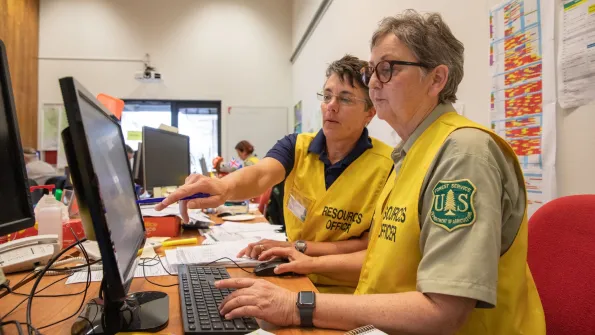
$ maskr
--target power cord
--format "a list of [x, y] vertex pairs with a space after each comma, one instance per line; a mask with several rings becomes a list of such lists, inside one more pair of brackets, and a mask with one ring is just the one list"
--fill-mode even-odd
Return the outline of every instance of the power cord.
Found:
[[[145, 268], [145, 266], [154, 266], [158, 264], [161, 264], [165, 271], [171, 276], [176, 276], [172, 274], [165, 268], [165, 267], [161, 261], [160, 257], [157, 255], [153, 256], [155, 257], [149, 258], [142, 258], [143, 262], [138, 265], [142, 266], [143, 272], [143, 276], [146, 281], [156, 286], [163, 287], [169, 287], [178, 286], [179, 284], [177, 283], [168, 285], [164, 285], [156, 283], [148, 279], [146, 275]], [[158, 261], [158, 263], [147, 265], [146, 264], [147, 261], [155, 260], [156, 257]]]
[[[0, 325], [0, 331], [4, 325], [15, 324], [17, 331], [19, 335], [23, 335], [22, 330], [21, 323], [20, 322], [15, 320], [10, 320], [12, 321], [1, 322]], [[31, 329], [32, 330], [37, 334], [41, 335], [41, 334], [37, 328], [28, 323], [24, 323], [26, 324], [28, 328], [28, 333]]]
[[[85, 248], [82, 244], [86, 238], [79, 240], [72, 228], [70, 229], [77, 242], [68, 248], [79, 245], [87, 263], [87, 280], [83, 296], [81, 303], [75, 312], [69, 316], [53, 323], [37, 328], [39, 329], [44, 329], [50, 327], [67, 320], [79, 314], [85, 303], [88, 290], [91, 284], [91, 268], [90, 259], [87, 252]], [[27, 310], [27, 322], [31, 323], [30, 316], [31, 304], [33, 296], [29, 297], [29, 304]], [[38, 279], [43, 275], [43, 270]], [[49, 263], [47, 267], [48, 268], [52, 266]]]
[[[48, 288], [61, 281], [71, 276], [72, 275], [68, 275], [53, 282], [36, 292], [36, 294], [43, 291]], [[10, 311], [6, 314], [4, 316], [0, 317], [0, 322], [5, 318], [11, 314], [13, 312], [23, 303], [29, 299], [27, 298], [25, 299], [24, 299], [18, 304]], [[11, 293], [21, 295], [21, 293], [16, 293], [18, 292], [11, 291]], [[83, 292], [81, 292], [74, 294], [74, 293], [70, 295], [76, 295], [81, 293]], [[28, 294], [22, 294], [28, 297], [30, 295]]]
[[[85, 288], [83, 298], [79, 307], [76, 312], [72, 314], [72, 315], [51, 324], [38, 328], [40, 330], [54, 325], [69, 319], [79, 313], [85, 302], [88, 289], [91, 283], [91, 274], [88, 254], [82, 245], [82, 242], [86, 241], [86, 238], [79, 240], [71, 227], [73, 235], [77, 241], [77, 242], [73, 244], [62, 250], [51, 259], [41, 271], [32, 287], [30, 295], [27, 299], [28, 301], [26, 313], [26, 319], [28, 324], [32, 324], [31, 319], [32, 302], [35, 295], [36, 290], [40, 282], [44, 275], [58, 259], [68, 251], [79, 244], [87, 262], [88, 269], [87, 284]], [[28, 333], [30, 334], [30, 330]]]

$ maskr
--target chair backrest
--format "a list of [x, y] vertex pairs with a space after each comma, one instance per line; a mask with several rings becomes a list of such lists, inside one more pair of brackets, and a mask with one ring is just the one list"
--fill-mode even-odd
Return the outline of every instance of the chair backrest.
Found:
[[265, 208], [270, 198], [272, 190], [272, 188], [270, 188], [262, 194], [259, 199], [259, 205], [258, 210], [259, 208], [260, 213], [265, 214]]
[[558, 335], [591, 334], [595, 333], [595, 289], [593, 285], [595, 281], [595, 195], [575, 195], [556, 199], [546, 204], [533, 214], [529, 222], [528, 263], [534, 278], [545, 312], [547, 333]]

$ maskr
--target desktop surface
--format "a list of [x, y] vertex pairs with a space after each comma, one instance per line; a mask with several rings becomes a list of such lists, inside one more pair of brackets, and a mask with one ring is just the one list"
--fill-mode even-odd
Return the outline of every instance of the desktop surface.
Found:
[[[46, 298], [39, 297], [33, 298], [32, 319], [35, 326], [41, 326], [55, 322], [74, 313], [81, 303], [83, 294], [73, 296]], [[167, 293], [170, 298], [169, 306], [170, 312], [168, 326], [157, 334], [171, 334], [180, 335], [184, 334], [180, 308], [179, 291], [178, 286], [168, 287], [160, 287], [153, 285], [142, 278], [134, 278], [132, 282], [129, 293], [145, 291], [159, 291]], [[295, 292], [304, 291], [318, 291], [307, 277], [257, 277], [253, 274], [249, 274], [236, 267], [228, 267], [227, 270], [232, 278], [249, 278], [262, 279]], [[260, 327], [275, 334], [341, 334], [345, 332], [320, 329], [311, 330], [294, 327], [278, 327], [262, 321], [258, 320]], [[76, 293], [84, 290], [86, 284], [82, 283], [77, 284], [65, 285], [64, 280], [46, 289], [43, 293], [49, 295]], [[0, 316], [4, 315], [26, 297], [11, 294], [2, 298], [0, 306]], [[70, 332], [70, 328], [77, 317], [73, 317], [69, 320], [43, 330], [42, 334], [64, 334]], [[178, 282], [178, 276], [162, 276], [149, 278], [155, 282], [162, 285], [170, 285]], [[26, 303], [23, 303], [18, 309], [9, 316], [7, 320], [25, 320]], [[92, 282], [87, 293], [86, 303], [89, 298], [98, 296], [100, 282]], [[185, 230], [179, 238], [198, 237], [198, 245], [205, 239], [195, 230]], [[43, 287], [57, 280], [59, 276], [47, 276], [42, 279], [39, 287]], [[8, 276], [13, 285], [23, 278], [26, 272]], [[29, 282], [16, 291], [28, 294], [33, 283]], [[3, 335], [17, 334], [16, 329], [6, 327]], [[222, 222], [222, 218], [210, 217], [217, 224]], [[256, 218], [252, 223], [263, 222], [265, 218]], [[164, 248], [155, 250], [161, 254]]]

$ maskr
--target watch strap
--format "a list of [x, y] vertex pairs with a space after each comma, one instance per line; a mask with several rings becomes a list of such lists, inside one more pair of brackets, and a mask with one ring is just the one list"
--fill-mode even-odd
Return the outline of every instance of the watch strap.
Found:
[[306, 328], [310, 328], [314, 327], [313, 322], [313, 316], [314, 308], [308, 307], [298, 307], [299, 312], [300, 316], [300, 326]]
[[[296, 304], [298, 308], [298, 310], [300, 317], [300, 327], [310, 328], [314, 327], [313, 322], [313, 315], [314, 309], [316, 305], [315, 300], [316, 302], [316, 297], [315, 292], [309, 291], [303, 291], [298, 293], [298, 300]], [[300, 302], [302, 293], [313, 293], [313, 305], [302, 305]]]

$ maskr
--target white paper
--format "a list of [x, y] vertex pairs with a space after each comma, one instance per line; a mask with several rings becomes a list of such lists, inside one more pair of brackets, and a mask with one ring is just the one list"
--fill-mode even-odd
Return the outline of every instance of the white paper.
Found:
[[[172, 274], [177, 274], [177, 266], [171, 266], [165, 257], [161, 257], [162, 266], [157, 259], [139, 259], [139, 265], [136, 267], [134, 277], [137, 278], [161, 276], [169, 275], [164, 267]], [[66, 284], [83, 283], [87, 282], [87, 271], [82, 270], [75, 273], [67, 279]], [[103, 271], [91, 271], [91, 281], [96, 282], [101, 281], [103, 277]], [[143, 261], [144, 263], [144, 269], [145, 273], [143, 275]]]
[[211, 245], [205, 245], [190, 247], [184, 247], [165, 251], [169, 264], [175, 265], [180, 264], [194, 264], [203, 265], [208, 264], [225, 266], [226, 265], [235, 266], [234, 262], [244, 266], [253, 266], [262, 263], [262, 262], [251, 259], [247, 257], [237, 258], [237, 254], [247, 245], [246, 241], [236, 241], [234, 242], [222, 242]]
[[[221, 242], [227, 242], [244, 240], [249, 239], [259, 240], [268, 239], [279, 241], [287, 241], [285, 233], [277, 233], [275, 230], [279, 227], [275, 227], [274, 231], [268, 224], [261, 226], [245, 228], [251, 224], [243, 224], [242, 226], [230, 225], [225, 225], [215, 226], [209, 229], [204, 236], [206, 237], [202, 244], [205, 245]], [[243, 231], [240, 229], [248, 229], [247, 231]]]
[[559, 33], [558, 76], [558, 92], [560, 105], [564, 108], [572, 108], [595, 102], [595, 0], [563, 0], [558, 4], [561, 15]]
[[492, 129], [512, 146], [519, 159], [525, 178], [528, 195], [528, 216], [532, 215], [539, 207], [556, 196], [555, 162], [556, 144], [556, 100], [554, 44], [554, 0], [508, 0], [490, 10], [490, 67], [492, 83], [490, 110], [490, 120]]

